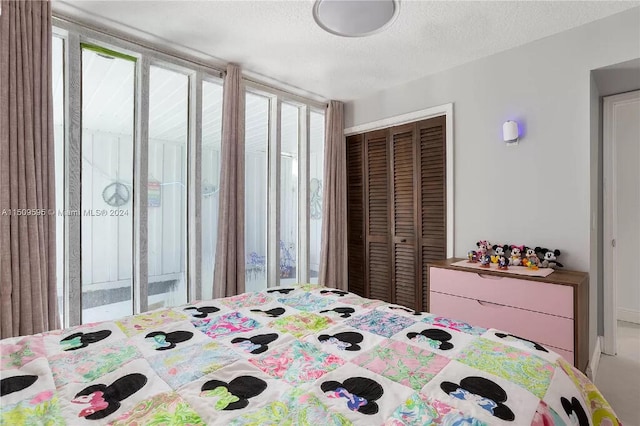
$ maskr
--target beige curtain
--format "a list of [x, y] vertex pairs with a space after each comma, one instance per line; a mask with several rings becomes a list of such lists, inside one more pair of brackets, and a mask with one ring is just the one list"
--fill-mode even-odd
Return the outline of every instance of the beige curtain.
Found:
[[59, 327], [56, 291], [54, 150], [51, 81], [51, 7], [48, 1], [13, 1], [1, 0], [2, 12], [0, 16], [0, 289], [1, 293], [0, 338], [38, 333]]
[[348, 290], [347, 269], [347, 203], [346, 154], [344, 130], [343, 103], [336, 101], [330, 101], [326, 113], [323, 199], [321, 251], [319, 278], [319, 283], [328, 287], [333, 287], [344, 290]]
[[221, 173], [220, 178], [218, 234], [216, 250], [213, 294], [215, 298], [225, 297], [243, 293], [245, 288], [244, 222], [244, 162], [245, 158], [244, 143], [244, 93], [241, 83], [241, 70], [237, 65], [229, 64], [224, 81], [222, 121], [221, 160]]

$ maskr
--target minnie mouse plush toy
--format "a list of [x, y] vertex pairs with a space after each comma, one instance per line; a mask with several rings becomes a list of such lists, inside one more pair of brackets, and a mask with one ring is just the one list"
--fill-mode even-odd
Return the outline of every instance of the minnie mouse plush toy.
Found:
[[513, 266], [520, 266], [522, 265], [522, 261], [521, 257], [525, 247], [524, 245], [516, 246], [518, 245], [512, 245], [510, 246], [511, 250], [511, 255], [509, 260], [509, 264]]

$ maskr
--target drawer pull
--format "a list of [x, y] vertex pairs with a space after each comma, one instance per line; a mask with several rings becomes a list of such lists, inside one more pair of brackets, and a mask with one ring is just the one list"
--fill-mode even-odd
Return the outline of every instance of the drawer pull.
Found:
[[485, 307], [503, 307], [503, 305], [493, 303], [484, 301], [479, 301], [481, 300], [476, 299], [476, 302], [482, 306]]
[[479, 273], [476, 274], [481, 278], [486, 279], [499, 280], [505, 277], [500, 276], [492, 275], [491, 275]]

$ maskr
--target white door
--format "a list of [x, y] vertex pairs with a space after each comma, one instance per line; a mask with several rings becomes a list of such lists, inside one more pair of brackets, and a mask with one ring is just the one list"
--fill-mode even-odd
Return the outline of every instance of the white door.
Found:
[[616, 353], [616, 328], [617, 320], [640, 322], [640, 132], [640, 91], [636, 91], [604, 98], [604, 193], [605, 237], [604, 242], [605, 264], [604, 306], [605, 310], [605, 343], [604, 352], [612, 355]]

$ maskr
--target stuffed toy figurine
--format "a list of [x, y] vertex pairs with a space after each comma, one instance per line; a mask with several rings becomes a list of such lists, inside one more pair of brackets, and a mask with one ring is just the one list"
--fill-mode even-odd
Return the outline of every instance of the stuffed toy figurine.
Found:
[[481, 256], [480, 257], [480, 261], [481, 265], [480, 266], [484, 268], [490, 268], [491, 259], [490, 255], [485, 253]]
[[477, 247], [478, 247], [477, 252], [478, 258], [480, 259], [486, 254], [488, 254], [488, 252], [491, 248], [491, 244], [487, 241], [485, 240], [481, 240], [476, 243]]
[[472, 250], [468, 252], [468, 262], [471, 263], [477, 263], [478, 261], [478, 256], [476, 251]]
[[491, 262], [494, 263], [498, 264], [499, 262], [500, 257], [506, 257], [506, 252], [508, 249], [508, 245], [493, 245], [494, 256], [493, 254], [491, 257]]
[[524, 266], [525, 266], [531, 269], [536, 270], [538, 269], [540, 264], [540, 260], [537, 255], [534, 249], [529, 247], [525, 247], [525, 257], [522, 262]]
[[557, 250], [551, 250], [544, 248], [536, 247], [535, 250], [538, 255], [541, 259], [541, 266], [545, 268], [550, 268], [555, 269], [558, 267], [563, 267], [563, 265], [557, 261], [557, 257], [561, 254], [560, 250], [556, 249]]
[[498, 260], [498, 269], [501, 270], [508, 270], [508, 264], [509, 262], [506, 256], [505, 255], [501, 255]]
[[509, 260], [509, 265], [514, 266], [520, 266], [522, 265], [522, 261], [521, 257], [522, 255], [522, 251], [524, 251], [524, 245], [516, 246], [518, 245], [512, 245], [510, 246], [511, 252]]

